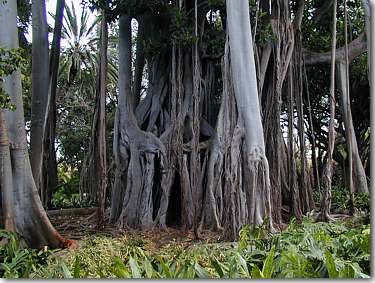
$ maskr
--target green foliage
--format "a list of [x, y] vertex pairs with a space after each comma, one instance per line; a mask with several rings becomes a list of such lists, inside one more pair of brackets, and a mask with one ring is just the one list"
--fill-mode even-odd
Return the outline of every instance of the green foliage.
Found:
[[349, 198], [348, 189], [346, 188], [336, 186], [332, 186], [332, 201], [331, 199], [332, 206], [331, 206], [333, 211], [341, 212], [346, 209], [348, 208], [348, 204]]
[[194, 43], [198, 39], [194, 35], [193, 27], [189, 21], [185, 10], [175, 7], [173, 8], [171, 8], [171, 21], [169, 29], [170, 34], [172, 43], [179, 44], [184, 47], [189, 46]]
[[370, 195], [365, 193], [356, 193], [354, 197], [354, 205], [358, 210], [363, 212], [369, 215], [371, 207], [370, 202]]
[[0, 47], [0, 108], [14, 110], [15, 108], [14, 104], [11, 103], [9, 95], [5, 92], [2, 86], [3, 80], [6, 76], [10, 75], [24, 64], [25, 61], [22, 56], [22, 50], [19, 48], [10, 48], [12, 49]]
[[[337, 213], [341, 213], [348, 209], [349, 207], [350, 196], [349, 195], [348, 188], [344, 188], [340, 186], [332, 186], [331, 192], [332, 196], [331, 203], [331, 210]], [[355, 209], [364, 214], [369, 216], [370, 210], [370, 195], [364, 193], [360, 193], [356, 192], [354, 196], [354, 203]], [[321, 198], [321, 193], [317, 189], [314, 193], [314, 199], [316, 203], [319, 203]]]
[[46, 249], [40, 251], [32, 249], [28, 249], [24, 247], [25, 245], [19, 235], [13, 232], [6, 231], [4, 230], [0, 230], [0, 277], [5, 278], [25, 278], [29, 277], [31, 273], [36, 272], [42, 265], [46, 265], [48, 257], [52, 255], [52, 251]]
[[78, 188], [79, 188], [80, 176], [79, 171], [65, 162], [62, 162], [58, 167], [58, 176], [59, 184], [57, 190], [53, 193], [52, 200], [52, 206], [55, 208], [63, 208], [84, 207], [88, 207], [94, 204], [88, 201], [87, 201], [85, 197], [80, 195]]
[[32, 278], [182, 278], [186, 279], [199, 278], [367, 278], [370, 271], [370, 224], [364, 225], [357, 219], [348, 222], [315, 223], [310, 219], [305, 218], [301, 225], [292, 221], [291, 225], [283, 232], [275, 234], [264, 233], [264, 229], [250, 229], [246, 227], [241, 231], [239, 245], [227, 243], [186, 245], [173, 242], [156, 250], [152, 243], [139, 236], [124, 236], [116, 238], [111, 238], [100, 236], [90, 236], [82, 240], [80, 247], [76, 250], [60, 253], [47, 257], [47, 263], [27, 275]]

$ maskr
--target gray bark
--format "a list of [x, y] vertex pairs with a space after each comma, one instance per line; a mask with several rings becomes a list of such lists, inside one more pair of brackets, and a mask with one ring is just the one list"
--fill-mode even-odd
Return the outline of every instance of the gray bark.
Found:
[[[238, 1], [226, 1], [230, 55], [234, 90], [239, 116], [243, 119], [245, 143], [246, 147], [245, 154], [247, 155], [245, 159], [249, 167], [248, 177], [252, 179], [246, 190], [252, 191], [252, 199], [248, 200], [254, 203], [248, 207], [249, 211], [249, 223], [253, 225], [261, 225], [265, 218], [271, 216], [270, 197], [270, 185], [268, 163], [265, 153], [265, 148], [258, 96], [257, 83], [250, 23], [248, 1], [244, 0]], [[269, 221], [272, 228], [272, 216]]]
[[358, 149], [357, 140], [355, 134], [350, 104], [350, 97], [346, 82], [346, 67], [345, 62], [338, 62], [338, 87], [341, 94], [341, 100], [340, 102], [341, 110], [345, 127], [346, 138], [347, 142], [350, 141], [350, 147], [347, 148], [351, 151], [353, 162], [353, 183], [355, 191], [364, 193], [368, 193], [367, 179], [363, 165], [360, 156]]
[[49, 55], [48, 28], [46, 18], [46, 13], [45, 0], [33, 0], [32, 3], [32, 84], [31, 122], [30, 151], [30, 160], [34, 179], [38, 189], [40, 189], [42, 164], [43, 158], [43, 146], [44, 132], [49, 104], [49, 98], [48, 94], [49, 86]]
[[112, 221], [116, 220], [115, 213], [120, 214], [118, 221], [119, 225], [123, 227], [138, 228], [147, 229], [153, 227], [153, 213], [152, 190], [154, 179], [154, 160], [156, 156], [160, 157], [162, 163], [165, 158], [165, 147], [157, 137], [151, 133], [141, 131], [138, 126], [133, 110], [131, 87], [131, 32], [130, 27], [131, 17], [121, 14], [119, 24], [120, 29], [119, 38], [119, 93], [117, 113], [118, 117], [118, 127], [115, 138], [116, 147], [115, 156], [117, 171], [115, 182], [114, 193], [121, 195], [123, 190], [122, 208], [121, 212], [117, 211], [113, 211], [111, 217]]

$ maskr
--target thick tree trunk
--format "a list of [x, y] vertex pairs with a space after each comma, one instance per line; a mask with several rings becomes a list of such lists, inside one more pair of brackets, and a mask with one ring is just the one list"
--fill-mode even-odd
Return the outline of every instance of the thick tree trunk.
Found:
[[260, 113], [254, 57], [250, 23], [248, 1], [244, 0], [237, 1], [226, 1], [229, 42], [232, 77], [235, 97], [240, 118], [243, 122], [244, 128], [244, 135], [246, 147], [244, 154], [245, 163], [248, 167], [247, 176], [251, 182], [244, 184], [246, 193], [251, 192], [247, 209], [249, 213], [248, 223], [252, 225], [260, 225], [264, 221], [266, 217], [269, 217], [271, 228], [273, 224], [271, 215], [270, 190], [270, 186], [268, 162], [265, 153], [265, 149], [263, 133], [263, 128]]
[[153, 226], [153, 208], [152, 189], [154, 181], [155, 167], [155, 159], [160, 159], [161, 165], [165, 157], [165, 150], [164, 146], [156, 136], [149, 132], [144, 132], [139, 129], [133, 110], [131, 87], [131, 32], [130, 27], [131, 17], [122, 15], [119, 22], [119, 97], [118, 102], [116, 127], [118, 127], [115, 133], [115, 148], [116, 174], [112, 197], [113, 203], [119, 200], [114, 200], [113, 196], [124, 196], [120, 200], [123, 205], [114, 204], [115, 209], [112, 209], [110, 220], [115, 221], [119, 214], [118, 221], [120, 226], [124, 227], [148, 229]]
[[49, 104], [49, 98], [48, 94], [49, 84], [49, 54], [48, 31], [46, 16], [45, 0], [33, 0], [32, 3], [32, 84], [31, 122], [30, 151], [30, 159], [33, 175], [37, 187], [40, 191], [43, 154], [43, 141], [47, 115], [47, 111]]
[[[11, 162], [11, 166], [10, 171], [6, 171], [12, 176], [13, 186], [13, 199], [4, 199], [5, 202], [14, 209], [14, 226], [16, 231], [22, 235], [31, 247], [40, 248], [46, 245], [54, 248], [68, 246], [72, 242], [64, 240], [58, 232], [52, 226], [42, 206], [32, 174], [27, 148], [22, 97], [21, 74], [19, 70], [4, 79], [4, 90], [11, 96], [11, 101], [16, 107], [15, 111], [6, 111], [6, 115], [5, 119], [9, 137], [9, 143]], [[17, 15], [17, 6], [16, 1], [7, 1], [2, 6], [0, 10], [0, 26], [7, 26], [6, 29], [0, 29], [0, 45], [9, 48], [18, 48]]]

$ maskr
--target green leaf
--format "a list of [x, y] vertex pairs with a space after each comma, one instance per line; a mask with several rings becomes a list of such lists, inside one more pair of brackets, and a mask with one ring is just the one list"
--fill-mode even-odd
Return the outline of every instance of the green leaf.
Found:
[[130, 257], [129, 260], [129, 265], [132, 273], [132, 277], [135, 278], [142, 278], [139, 267], [137, 263], [133, 258], [134, 257]]
[[160, 257], [159, 259], [160, 265], [164, 274], [166, 278], [172, 278], [172, 277], [169, 267], [165, 264], [163, 259]]
[[79, 257], [76, 257], [75, 260], [73, 267], [73, 277], [75, 278], [79, 278], [80, 276], [81, 267], [81, 263]]
[[64, 262], [61, 262], [61, 266], [64, 278], [68, 278], [69, 279], [73, 278], [73, 277], [67, 266], [66, 266]]
[[211, 263], [215, 269], [218, 274], [220, 278], [224, 278], [224, 272], [222, 266], [222, 264], [215, 259], [213, 259], [212, 258]]
[[209, 278], [210, 276], [208, 272], [197, 262], [196, 261], [194, 267], [196, 274], [197, 274], [199, 278]]
[[254, 278], [264, 278], [262, 271], [261, 271], [257, 265], [254, 265], [251, 273], [251, 277]]
[[157, 275], [159, 274], [154, 270], [154, 269], [151, 263], [148, 258], [144, 258], [143, 261], [143, 266], [146, 273], [147, 278], [152, 278], [156, 276]]
[[129, 272], [128, 272], [126, 267], [122, 260], [118, 257], [114, 257], [114, 263], [113, 270], [112, 270], [114, 275], [119, 278], [129, 278], [130, 276]]
[[242, 267], [242, 268], [244, 272], [247, 277], [250, 277], [250, 275], [248, 267], [245, 259], [238, 253], [237, 252], [237, 256], [240, 267]]
[[325, 253], [326, 263], [327, 270], [328, 272], [329, 278], [338, 278], [339, 276], [338, 271], [336, 269], [336, 265], [334, 261], [334, 259], [331, 253], [327, 250]]
[[262, 269], [262, 273], [265, 279], [266, 278], [271, 278], [273, 274], [274, 270], [274, 263], [273, 265], [275, 254], [275, 247], [272, 247], [272, 248], [264, 262], [263, 268]]

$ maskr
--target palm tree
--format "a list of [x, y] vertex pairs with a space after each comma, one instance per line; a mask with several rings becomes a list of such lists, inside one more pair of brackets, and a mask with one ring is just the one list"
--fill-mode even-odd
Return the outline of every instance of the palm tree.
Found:
[[63, 44], [63, 48], [60, 72], [60, 80], [67, 82], [69, 86], [75, 81], [80, 81], [82, 78], [82, 70], [89, 71], [94, 76], [96, 76], [98, 60], [97, 51], [98, 53], [98, 34], [92, 31], [99, 25], [100, 17], [96, 17], [92, 23], [89, 23], [89, 15], [88, 10], [82, 7], [80, 20], [79, 21], [72, 1], [70, 7], [66, 3], [65, 7], [66, 13], [64, 16], [64, 23], [62, 32]]

